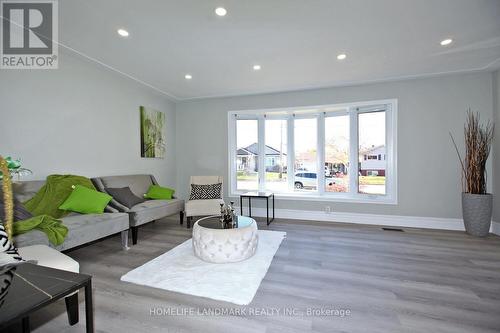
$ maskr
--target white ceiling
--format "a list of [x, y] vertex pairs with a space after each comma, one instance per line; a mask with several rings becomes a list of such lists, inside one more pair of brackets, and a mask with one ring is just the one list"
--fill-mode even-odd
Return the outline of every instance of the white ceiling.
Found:
[[[212, 96], [221, 96], [293, 90], [433, 75], [445, 73], [500, 68], [500, 0], [242, 0], [60, 0], [59, 5], [59, 20], [60, 42], [125, 74], [149, 85], [178, 100]], [[216, 6], [224, 6], [228, 11], [227, 17], [219, 17], [214, 14]], [[122, 27], [129, 31], [130, 36], [125, 39], [118, 36], [116, 30]], [[453, 38], [453, 45], [441, 47], [438, 42], [447, 37]], [[347, 53], [347, 59], [339, 62], [335, 56], [340, 53]], [[252, 65], [259, 63], [262, 67], [261, 71], [252, 71]], [[193, 80], [184, 80], [185, 73], [192, 74]]]

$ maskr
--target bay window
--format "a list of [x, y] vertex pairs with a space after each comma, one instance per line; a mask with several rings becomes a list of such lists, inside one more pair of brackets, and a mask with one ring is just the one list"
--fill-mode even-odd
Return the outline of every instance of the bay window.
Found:
[[230, 196], [250, 191], [272, 191], [280, 198], [383, 203], [397, 203], [396, 134], [397, 112], [397, 100], [384, 100], [379, 101], [309, 107], [263, 110], [229, 112], [228, 119], [229, 178]]
[[270, 191], [278, 193], [287, 191], [288, 186], [287, 175], [287, 139], [288, 125], [286, 119], [266, 119], [265, 122], [265, 179], [264, 185], [266, 191]]
[[[385, 122], [386, 118], [385, 111], [373, 111], [373, 112], [358, 113], [358, 127], [359, 163], [359, 173], [358, 192], [368, 194], [378, 194], [383, 195], [386, 193], [385, 178], [385, 171], [387, 168], [386, 160], [381, 158], [385, 154], [386, 140]], [[366, 159], [362, 158], [366, 155]]]
[[328, 192], [349, 193], [349, 141], [349, 114], [341, 113], [337, 115], [330, 114], [325, 117], [325, 175], [328, 179], [325, 183], [325, 191]]
[[258, 190], [259, 186], [258, 179], [259, 162], [258, 135], [258, 121], [251, 119], [241, 119], [237, 121], [236, 136], [237, 147], [239, 147], [237, 154], [240, 158], [237, 159], [237, 165], [236, 178], [237, 190]]
[[294, 155], [295, 159], [294, 164], [294, 188], [296, 192], [313, 191], [317, 191], [318, 183], [318, 169], [317, 130], [318, 124], [317, 117], [308, 117], [306, 118], [302, 118], [294, 119]]

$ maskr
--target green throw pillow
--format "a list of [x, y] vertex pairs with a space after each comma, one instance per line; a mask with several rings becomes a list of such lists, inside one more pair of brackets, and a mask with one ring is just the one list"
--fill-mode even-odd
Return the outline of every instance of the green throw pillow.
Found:
[[162, 187], [158, 185], [151, 185], [148, 191], [144, 196], [145, 198], [150, 199], [156, 199], [169, 200], [173, 198], [173, 194], [175, 193], [175, 190], [166, 187]]
[[105, 208], [112, 199], [110, 195], [90, 189], [86, 187], [77, 184], [69, 196], [59, 208], [59, 209], [69, 211], [85, 214], [99, 213], [103, 213]]

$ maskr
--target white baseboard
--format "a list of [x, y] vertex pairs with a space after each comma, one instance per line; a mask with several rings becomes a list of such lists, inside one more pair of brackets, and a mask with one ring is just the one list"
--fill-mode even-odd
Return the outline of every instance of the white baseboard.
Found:
[[492, 233], [500, 236], [500, 223], [498, 222], [493, 221], [492, 224], [490, 232]]
[[[321, 211], [311, 211], [284, 209], [275, 209], [276, 218], [282, 218], [304, 220], [309, 220], [331, 222], [352, 223], [357, 224], [376, 225], [433, 229], [452, 230], [464, 231], [463, 220], [458, 218], [448, 218], [426, 217], [391, 215], [370, 214], [339, 212], [328, 213]], [[252, 210], [252, 216], [266, 217], [266, 209], [254, 207]], [[491, 232], [500, 236], [500, 223], [492, 222]], [[238, 206], [236, 211], [240, 211]], [[269, 214], [272, 215], [271, 209]]]

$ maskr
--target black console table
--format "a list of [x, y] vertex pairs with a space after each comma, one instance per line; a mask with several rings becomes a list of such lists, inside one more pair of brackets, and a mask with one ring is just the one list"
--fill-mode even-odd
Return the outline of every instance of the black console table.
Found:
[[[275, 198], [274, 193], [270, 192], [246, 192], [248, 193], [241, 194], [240, 197], [240, 203], [241, 215], [243, 215], [243, 198], [248, 198], [249, 208], [249, 215], [247, 216], [251, 217], [252, 216], [251, 207], [251, 199], [254, 198], [266, 199], [266, 221], [268, 226], [274, 219], [275, 217]], [[269, 212], [269, 199], [271, 199], [272, 197], [272, 219], [270, 219]]]
[[85, 288], [86, 324], [86, 333], [94, 333], [91, 275], [81, 274], [25, 263], [18, 266], [8, 272], [1, 273], [2, 283], [2, 294], [3, 298], [0, 302], [0, 331], [17, 322], [21, 321], [23, 332], [30, 332], [29, 315], [35, 311], [73, 293], [81, 288]]

